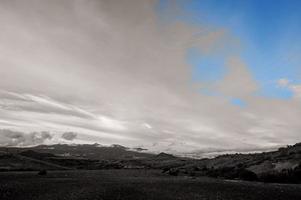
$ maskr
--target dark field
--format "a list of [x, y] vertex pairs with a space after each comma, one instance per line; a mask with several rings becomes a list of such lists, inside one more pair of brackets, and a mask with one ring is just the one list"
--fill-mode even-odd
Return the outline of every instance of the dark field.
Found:
[[188, 177], [174, 177], [162, 174], [160, 171], [150, 170], [101, 170], [97, 171], [62, 171], [50, 172], [45, 176], [40, 176], [35, 172], [14, 172], [0, 173], [0, 200], [62, 200], [60, 199], [70, 200], [80, 199], [87, 200], [145, 200], [170, 200], [183, 199], [192, 200], [196, 199], [205, 200], [260, 200], [258, 199], [267, 200], [301, 200], [301, 185], [268, 184], [249, 182], [240, 182], [221, 180], [202, 177], [193, 179]]

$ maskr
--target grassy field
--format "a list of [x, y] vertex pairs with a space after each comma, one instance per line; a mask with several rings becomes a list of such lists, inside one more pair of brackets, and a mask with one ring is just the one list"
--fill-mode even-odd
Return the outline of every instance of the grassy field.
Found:
[[301, 185], [268, 184], [251, 182], [240, 182], [214, 179], [202, 177], [193, 179], [188, 177], [174, 177], [162, 174], [160, 171], [150, 170], [99, 170], [97, 171], [54, 171], [50, 172], [45, 176], [40, 176], [35, 172], [10, 172], [0, 173], [0, 200], [73, 200], [77, 199], [90, 200], [178, 200], [182, 199], [193, 200], [254, 200], [301, 200]]

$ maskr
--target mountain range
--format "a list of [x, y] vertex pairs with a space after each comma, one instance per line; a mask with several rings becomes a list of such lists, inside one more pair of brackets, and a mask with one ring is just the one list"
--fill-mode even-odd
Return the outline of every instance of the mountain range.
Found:
[[172, 175], [182, 175], [194, 177], [201, 176], [209, 176], [230, 179], [234, 179], [255, 180], [273, 182], [300, 182], [301, 178], [301, 142], [294, 145], [280, 148], [275, 151], [259, 153], [245, 154], [232, 154], [220, 155], [214, 158], [195, 159], [186, 157], [180, 157], [165, 153], [154, 154], [145, 152], [139, 149], [131, 149], [120, 145], [104, 146], [97, 144], [68, 145], [66, 144], [42, 145], [31, 147], [22, 148], [18, 147], [0, 147], [0, 171], [49, 170], [76, 170], [85, 169], [89, 170], [106, 169], [159, 169], [163, 172]]

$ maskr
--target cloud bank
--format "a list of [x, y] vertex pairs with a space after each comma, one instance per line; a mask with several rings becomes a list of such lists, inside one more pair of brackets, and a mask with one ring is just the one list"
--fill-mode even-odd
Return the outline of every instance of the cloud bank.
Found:
[[6, 129], [0, 129], [0, 145], [7, 146], [30, 146], [42, 144], [47, 140], [51, 140], [52, 139], [52, 135], [48, 132], [45, 131], [41, 132], [32, 132], [28, 134], [22, 132], [14, 131]]

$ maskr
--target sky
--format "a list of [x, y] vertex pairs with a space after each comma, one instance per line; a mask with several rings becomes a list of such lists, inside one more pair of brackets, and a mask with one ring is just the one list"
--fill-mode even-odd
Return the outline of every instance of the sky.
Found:
[[297, 0], [184, 0], [127, 0], [123, 1], [111, 0], [53, 0], [37, 1], [0, 0], [0, 146], [28, 146], [42, 144], [67, 143], [98, 143], [106, 145], [118, 144], [130, 147], [142, 147], [155, 152], [163, 151], [178, 154], [184, 153], [243, 152], [268, 149], [301, 141], [301, 40], [301, 2]]

